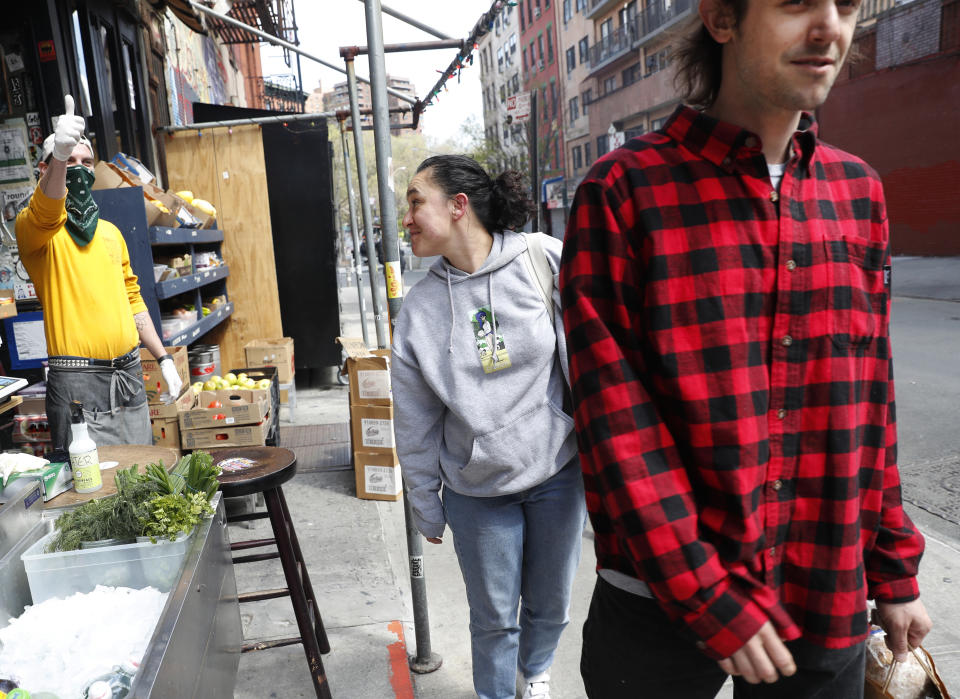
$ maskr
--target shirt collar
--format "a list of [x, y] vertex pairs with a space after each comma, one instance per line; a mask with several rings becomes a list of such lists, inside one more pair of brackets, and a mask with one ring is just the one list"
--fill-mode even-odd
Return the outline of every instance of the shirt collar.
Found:
[[[763, 164], [763, 172], [765, 177], [765, 161], [762, 154], [762, 143], [757, 135], [739, 126], [716, 119], [686, 105], [680, 105], [671, 116], [663, 128], [665, 133], [691, 152], [730, 172], [743, 168], [750, 169], [749, 163]], [[817, 141], [817, 124], [812, 114], [803, 111], [793, 139], [794, 150], [801, 155], [801, 162], [805, 167], [814, 155]]]

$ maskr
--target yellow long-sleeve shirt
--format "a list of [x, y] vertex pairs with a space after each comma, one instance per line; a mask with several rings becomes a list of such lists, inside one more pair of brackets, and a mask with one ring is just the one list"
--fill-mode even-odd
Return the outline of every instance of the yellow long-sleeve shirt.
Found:
[[65, 199], [51, 199], [37, 187], [27, 207], [17, 217], [16, 234], [20, 257], [33, 283], [44, 310], [44, 326], [49, 356], [64, 355], [108, 359], [122, 355], [140, 343], [133, 315], [148, 310], [141, 297], [137, 278], [131, 269], [128, 251], [121, 233], [113, 224], [100, 219], [93, 240], [85, 247], [77, 246], [66, 229]]

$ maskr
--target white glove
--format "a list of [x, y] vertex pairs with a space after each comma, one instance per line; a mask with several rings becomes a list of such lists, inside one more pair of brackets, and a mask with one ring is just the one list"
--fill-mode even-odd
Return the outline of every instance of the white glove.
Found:
[[53, 157], [60, 161], [67, 161], [83, 135], [85, 127], [84, 117], [74, 114], [74, 98], [70, 95], [64, 95], [65, 113], [59, 117], [54, 134]]
[[172, 400], [176, 400], [180, 395], [181, 390], [183, 383], [178, 373], [171, 357], [167, 357], [159, 362], [162, 376], [168, 387], [168, 390]]

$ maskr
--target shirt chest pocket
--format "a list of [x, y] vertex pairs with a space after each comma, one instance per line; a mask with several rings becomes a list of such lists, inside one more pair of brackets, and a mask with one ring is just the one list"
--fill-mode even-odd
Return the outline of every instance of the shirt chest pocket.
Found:
[[824, 239], [829, 283], [827, 294], [829, 329], [833, 343], [841, 350], [857, 349], [871, 343], [883, 332], [887, 297], [887, 290], [884, 283], [883, 265], [886, 255], [884, 247], [862, 241], [841, 237]]

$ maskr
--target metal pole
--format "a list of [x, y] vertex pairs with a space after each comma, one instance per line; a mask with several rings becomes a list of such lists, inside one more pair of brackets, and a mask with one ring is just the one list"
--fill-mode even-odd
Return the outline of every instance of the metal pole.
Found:
[[[420, 42], [414, 42], [390, 44], [385, 44], [382, 48], [385, 53], [430, 50], [453, 48], [463, 49], [464, 45], [464, 40], [449, 39], [451, 40], [443, 40]], [[369, 54], [369, 46], [357, 46], [352, 48], [357, 55]]]
[[348, 150], [345, 125], [342, 119], [339, 123], [345, 170], [345, 175], [348, 198], [350, 223], [353, 242], [354, 269], [358, 292], [361, 329], [364, 346], [370, 347], [365, 314], [365, 296], [363, 290], [363, 286], [359, 235], [354, 200], [354, 193], [352, 184], [351, 167]]
[[368, 280], [371, 291], [378, 348], [384, 348], [389, 345], [389, 337], [379, 281], [375, 241], [373, 231], [373, 220], [371, 211], [364, 151], [363, 139], [358, 102], [354, 60], [348, 57], [345, 61], [348, 80], [348, 87], [355, 146], [355, 156], [357, 163], [358, 183], [367, 245], [368, 267], [369, 271]]
[[[365, 0], [365, 11], [373, 112], [384, 254], [388, 301], [392, 329], [402, 305], [403, 284], [399, 259], [399, 250], [397, 230], [397, 214], [391, 174], [392, 160], [385, 64], [383, 48], [381, 0]], [[443, 658], [431, 651], [430, 634], [421, 535], [415, 526], [409, 498], [404, 485], [404, 506], [416, 644], [416, 656], [410, 658], [410, 669], [418, 673], [432, 672], [440, 667]]]
[[[426, 32], [440, 39], [449, 39], [450, 37], [437, 30], [430, 27], [398, 11], [386, 6], [381, 6], [383, 13], [390, 15]], [[360, 0], [361, 3], [366, 0]]]
[[256, 117], [196, 123], [181, 125], [163, 125], [155, 128], [159, 132], [173, 133], [183, 131], [195, 131], [205, 129], [221, 127], [228, 127], [257, 124], [261, 125], [302, 121], [322, 121], [326, 124], [326, 119], [336, 117], [334, 112], [322, 112], [308, 114], [291, 114], [274, 116]]
[[[244, 30], [259, 37], [272, 44], [285, 48], [338, 72], [345, 73], [344, 69], [339, 67], [309, 53], [291, 43], [239, 21], [225, 14], [217, 12], [206, 6], [192, 0], [187, 0], [191, 8], [217, 18], [226, 23]], [[410, 104], [416, 104], [416, 100], [399, 91], [387, 88], [388, 93]], [[368, 79], [361, 77], [357, 77], [360, 81], [370, 83]]]
[[540, 189], [539, 176], [538, 109], [537, 91], [534, 87], [531, 91], [530, 126], [531, 135], [530, 140], [530, 170], [532, 197], [535, 207], [535, 213], [533, 221], [534, 231], [541, 232]]

